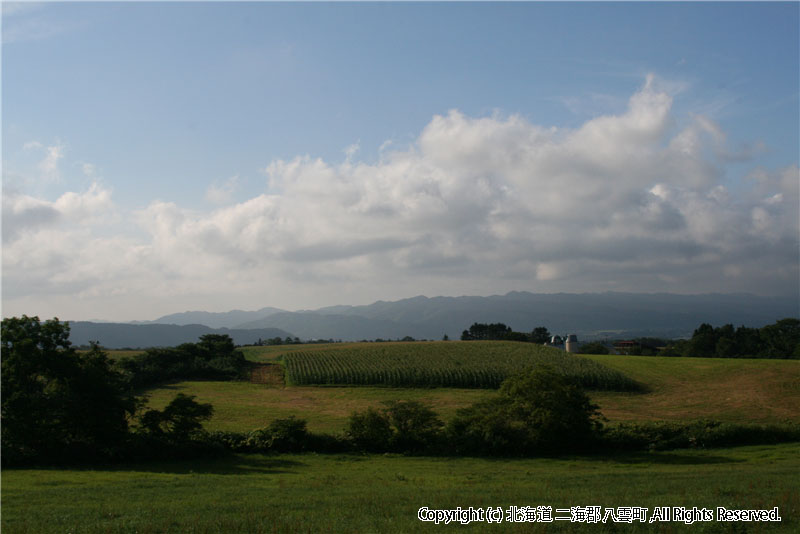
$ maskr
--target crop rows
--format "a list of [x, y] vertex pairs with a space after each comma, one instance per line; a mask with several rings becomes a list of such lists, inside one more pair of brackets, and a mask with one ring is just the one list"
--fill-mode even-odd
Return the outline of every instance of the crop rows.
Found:
[[526, 343], [508, 342], [435, 342], [431, 343], [407, 343], [361, 344], [293, 352], [284, 356], [289, 384], [297, 385], [381, 385], [397, 387], [432, 387], [497, 388], [506, 377], [523, 369], [545, 364], [570, 377], [585, 388], [597, 390], [631, 391], [640, 388], [637, 383], [623, 374], [593, 361], [550, 348]]

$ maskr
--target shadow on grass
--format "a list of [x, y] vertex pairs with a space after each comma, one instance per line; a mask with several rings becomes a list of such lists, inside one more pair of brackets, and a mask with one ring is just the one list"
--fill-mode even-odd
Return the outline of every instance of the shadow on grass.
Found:
[[83, 471], [119, 472], [136, 472], [182, 474], [246, 475], [251, 474], [298, 474], [301, 469], [307, 466], [304, 462], [280, 458], [259, 454], [243, 454], [235, 455], [231, 454], [222, 457], [212, 458], [197, 458], [189, 460], [169, 460], [147, 461], [89, 466], [85, 465], [61, 466], [26, 467], [22, 469], [60, 470]]
[[647, 464], [654, 465], [699, 465], [740, 463], [746, 461], [744, 460], [724, 456], [705, 454], [698, 454], [672, 451], [668, 452], [662, 451], [655, 451], [653, 452], [641, 452], [621, 453], [584, 457], [581, 459], [588, 460], [594, 459], [599, 461], [639, 465]]
[[485, 456], [472, 457], [487, 461], [506, 462], [510, 460], [549, 460], [565, 462], [578, 461], [588, 463], [611, 463], [635, 465], [704, 465], [741, 463], [747, 460], [708, 454], [696, 454], [685, 449], [681, 451], [656, 451], [650, 452], [642, 451], [611, 453], [558, 455], [544, 455], [523, 457]]

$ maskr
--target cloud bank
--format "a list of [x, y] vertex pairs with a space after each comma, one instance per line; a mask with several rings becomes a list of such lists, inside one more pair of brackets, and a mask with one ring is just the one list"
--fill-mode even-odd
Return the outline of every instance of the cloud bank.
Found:
[[[456, 110], [432, 118], [409, 149], [395, 149], [385, 144], [376, 163], [355, 162], [356, 149], [348, 150], [346, 161], [334, 163], [306, 156], [270, 162], [263, 170], [268, 180], [265, 194], [206, 212], [190, 211], [174, 203], [157, 201], [126, 214], [111, 200], [111, 192], [96, 183], [83, 193], [67, 193], [53, 203], [8, 191], [3, 198], [3, 298], [13, 314], [26, 303], [76, 299], [101, 307], [125, 301], [140, 316], [155, 303], [165, 312], [194, 307], [209, 309], [272, 305], [297, 308], [426, 294], [490, 294], [516, 289], [539, 291], [670, 291], [683, 293], [748, 291], [763, 294], [798, 293], [799, 175], [796, 161], [779, 170], [754, 168], [743, 182], [731, 183], [730, 164], [748, 160], [755, 149], [729, 150], [722, 128], [705, 116], [674, 117], [671, 97], [650, 78], [629, 100], [625, 113], [597, 117], [572, 130], [535, 125], [519, 116], [470, 117]], [[208, 196], [219, 203], [230, 200], [231, 183], [210, 186]], [[110, 213], [136, 226], [136, 232], [109, 232]]]

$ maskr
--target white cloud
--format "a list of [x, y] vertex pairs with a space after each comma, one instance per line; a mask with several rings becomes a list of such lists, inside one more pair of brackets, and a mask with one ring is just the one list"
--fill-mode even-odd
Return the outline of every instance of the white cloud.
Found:
[[[54, 268], [66, 287], [107, 295], [128, 289], [130, 299], [173, 299], [201, 295], [228, 299], [231, 307], [277, 305], [292, 308], [420, 294], [484, 294], [515, 289], [551, 291], [751, 291], [772, 294], [798, 285], [798, 170], [796, 164], [779, 171], [757, 169], [745, 188], [731, 189], [726, 185], [725, 131], [705, 117], [693, 116], [686, 127], [676, 132], [671, 97], [649, 78], [620, 114], [595, 117], [573, 131], [535, 125], [516, 115], [473, 118], [455, 110], [431, 119], [411, 149], [390, 151], [386, 144], [377, 163], [354, 162], [355, 150], [340, 164], [307, 157], [272, 161], [266, 168], [270, 193], [205, 212], [192, 212], [172, 203], [154, 202], [132, 216], [146, 236], [100, 239], [88, 226], [57, 239], [58, 228], [44, 217], [82, 219], [111, 205], [109, 193], [98, 187], [47, 204], [28, 197], [11, 199], [12, 228], [28, 228], [33, 240], [15, 240], [4, 258], [4, 277], [24, 276], [30, 286], [52, 278]], [[239, 178], [235, 177], [206, 191], [210, 201], [228, 205]]]
[[99, 222], [106, 222], [113, 217], [114, 206], [111, 200], [111, 193], [96, 183], [92, 183], [84, 193], [66, 192], [54, 202], [50, 202], [32, 197], [13, 190], [4, 189], [2, 203], [3, 242], [11, 242], [24, 235], [28, 238], [33, 234], [44, 229], [51, 230], [61, 225], [76, 225], [87, 227]]
[[94, 178], [97, 174], [97, 170], [95, 165], [91, 163], [85, 162], [81, 164], [81, 169], [84, 175], [89, 178]]
[[23, 148], [26, 150], [32, 150], [43, 151], [44, 155], [37, 165], [38, 179], [38, 183], [61, 183], [61, 174], [58, 162], [64, 158], [65, 147], [59, 142], [53, 145], [45, 146], [41, 143], [37, 141], [32, 141], [24, 144]]
[[213, 183], [207, 188], [205, 196], [206, 200], [214, 204], [221, 205], [230, 203], [234, 194], [240, 187], [240, 179], [238, 175], [235, 175], [230, 177], [222, 183], [217, 182]]
[[38, 2], [2, 2], [3, 26], [2, 41], [3, 45], [12, 45], [16, 43], [49, 39], [67, 33], [80, 30], [86, 26], [86, 21], [67, 20], [63, 18], [58, 18], [47, 13], [47, 4]]
[[29, 141], [31, 142], [26, 142], [23, 146], [23, 150], [39, 149], [43, 148], [43, 144], [37, 141]]
[[360, 141], [359, 141], [346, 147], [344, 151], [347, 161], [351, 161], [360, 149]]

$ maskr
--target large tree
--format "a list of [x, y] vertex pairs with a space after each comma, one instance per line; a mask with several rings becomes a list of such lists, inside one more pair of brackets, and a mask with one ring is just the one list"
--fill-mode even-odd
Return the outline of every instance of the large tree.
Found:
[[112, 369], [109, 359], [95, 344], [89, 352], [78, 353], [69, 342], [69, 325], [56, 319], [40, 322], [38, 317], [9, 318], [2, 321], [2, 445], [4, 461], [71, 459], [80, 456], [108, 455], [127, 437], [129, 419], [136, 409], [135, 398], [126, 392], [120, 375]]
[[598, 406], [592, 403], [586, 393], [552, 368], [541, 366], [532, 370], [510, 377], [503, 382], [497, 396], [488, 398], [473, 405], [459, 410], [448, 426], [448, 433], [452, 444], [458, 452], [467, 453], [513, 455], [532, 455], [587, 448], [597, 436], [602, 426]]

